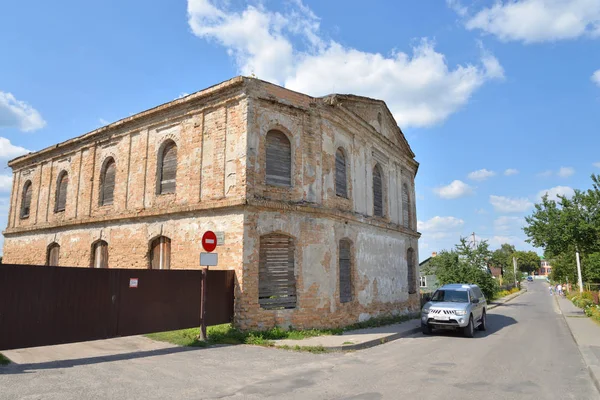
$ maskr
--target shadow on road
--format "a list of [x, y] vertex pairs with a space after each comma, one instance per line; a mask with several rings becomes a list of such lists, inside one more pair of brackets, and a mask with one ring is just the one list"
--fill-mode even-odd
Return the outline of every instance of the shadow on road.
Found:
[[[481, 331], [477, 330], [476, 329], [474, 339], [483, 338], [492, 335], [501, 330], [509, 326], [518, 323], [514, 318], [496, 314], [487, 314], [487, 331]], [[462, 332], [458, 330], [435, 330], [433, 335], [446, 336], [459, 337], [463, 337]]]
[[84, 365], [88, 365], [108, 362], [126, 360], [164, 355], [193, 351], [198, 351], [204, 349], [200, 347], [173, 347], [169, 348], [152, 350], [120, 354], [99, 356], [78, 359], [62, 360], [38, 363], [20, 364], [11, 363], [5, 366], [0, 366], [0, 375], [4, 375], [28, 373], [38, 370], [61, 369]]

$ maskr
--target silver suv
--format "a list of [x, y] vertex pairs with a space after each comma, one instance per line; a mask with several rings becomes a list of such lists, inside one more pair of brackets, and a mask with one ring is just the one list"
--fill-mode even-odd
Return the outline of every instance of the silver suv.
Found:
[[441, 287], [436, 290], [430, 300], [423, 306], [421, 314], [421, 325], [423, 334], [431, 334], [433, 329], [456, 329], [461, 330], [466, 337], [473, 337], [475, 328], [485, 331], [487, 327], [486, 313], [487, 309], [487, 305], [485, 297], [477, 285], [469, 284], [449, 284]]

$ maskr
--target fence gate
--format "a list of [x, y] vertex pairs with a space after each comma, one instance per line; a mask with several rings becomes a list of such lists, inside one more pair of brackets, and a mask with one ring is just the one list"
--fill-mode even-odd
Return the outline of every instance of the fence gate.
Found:
[[[0, 350], [67, 343], [196, 327], [200, 325], [201, 286], [202, 274], [201, 270], [160, 270], [106, 269], [9, 265], [0, 265]], [[207, 278], [207, 325], [231, 322], [233, 315], [233, 303], [234, 271], [211, 270]]]

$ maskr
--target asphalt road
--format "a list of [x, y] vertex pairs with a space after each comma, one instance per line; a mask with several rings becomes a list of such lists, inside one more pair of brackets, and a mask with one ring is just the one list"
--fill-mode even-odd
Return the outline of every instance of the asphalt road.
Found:
[[532, 283], [528, 292], [488, 313], [489, 330], [469, 339], [450, 333], [428, 336], [417, 335], [357, 352], [316, 355], [250, 346], [237, 346], [202, 349], [170, 349], [131, 355], [29, 365], [16, 365], [0, 368], [0, 398], [5, 399], [213, 399], [404, 399], [596, 399], [600, 398], [587, 372], [585, 365], [564, 321], [543, 283]]

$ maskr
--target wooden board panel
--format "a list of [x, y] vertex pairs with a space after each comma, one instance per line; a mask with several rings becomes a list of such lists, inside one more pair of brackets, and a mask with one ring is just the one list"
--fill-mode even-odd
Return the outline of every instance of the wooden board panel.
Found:
[[335, 168], [336, 166], [336, 176], [335, 183], [336, 195], [341, 197], [348, 198], [347, 189], [347, 173], [345, 156], [342, 150], [338, 149], [336, 153]]
[[289, 140], [282, 132], [276, 131], [271, 131], [267, 133], [266, 142], [266, 183], [271, 185], [286, 186], [291, 186], [291, 146]]
[[410, 203], [407, 184], [404, 183], [402, 186], [402, 200], [403, 222], [403, 226], [406, 228], [410, 228]]
[[176, 189], [177, 156], [177, 149], [176, 144], [172, 143], [166, 147], [163, 152], [163, 156], [161, 173], [160, 188], [160, 194], [169, 193], [175, 193]]
[[69, 179], [68, 178], [68, 174], [64, 171], [58, 182], [55, 212], [64, 211], [66, 206], [67, 191]]
[[294, 246], [293, 239], [284, 235], [273, 234], [261, 237], [260, 241], [259, 262], [259, 303], [261, 307], [267, 309], [292, 308], [296, 308], [296, 282], [294, 270]]
[[340, 302], [343, 303], [352, 301], [352, 282], [351, 259], [351, 243], [347, 240], [341, 240], [339, 243], [339, 266]]
[[21, 214], [21, 218], [25, 218], [29, 217], [30, 212], [31, 198], [32, 193], [31, 186], [31, 182], [27, 181], [24, 187], [22, 195]]
[[380, 168], [377, 164], [373, 170], [373, 188], [374, 210], [374, 215], [377, 216], [383, 217], [383, 199], [382, 180], [382, 176]]
[[115, 183], [116, 167], [114, 160], [108, 162], [105, 169], [102, 180], [101, 194], [101, 198], [100, 205], [108, 205], [113, 203], [114, 187]]

